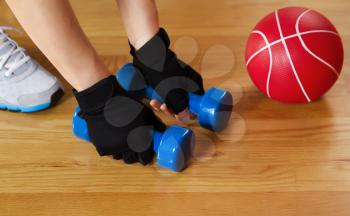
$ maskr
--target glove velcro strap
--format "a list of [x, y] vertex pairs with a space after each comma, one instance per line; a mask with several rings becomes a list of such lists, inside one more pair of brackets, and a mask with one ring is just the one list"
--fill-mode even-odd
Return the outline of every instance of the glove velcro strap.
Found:
[[92, 113], [98, 111], [103, 108], [108, 101], [110, 99], [114, 96], [119, 88], [117, 81], [115, 77], [116, 76], [110, 76], [108, 77], [103, 79], [87, 89], [84, 90], [79, 92], [74, 89], [73, 88], [73, 93], [79, 105], [81, 112], [86, 113]]
[[[168, 35], [164, 28], [160, 28], [156, 35], [153, 36], [145, 45], [150, 43], [150, 42], [154, 41], [155, 38], [160, 38], [163, 42], [166, 48], [169, 48], [170, 44], [170, 40]], [[128, 41], [130, 49], [130, 54], [133, 56], [135, 56], [136, 50], [132, 44]], [[139, 48], [142, 49], [142, 48], [143, 47]]]

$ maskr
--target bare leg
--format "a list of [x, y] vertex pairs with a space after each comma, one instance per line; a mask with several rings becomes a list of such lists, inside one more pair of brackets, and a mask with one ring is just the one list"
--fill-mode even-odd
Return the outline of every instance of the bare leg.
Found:
[[[157, 9], [156, 5], [155, 0], [116, 0], [119, 7], [120, 13], [128, 36], [130, 43], [137, 49], [141, 48], [144, 44], [150, 40], [159, 30], [159, 22]], [[161, 103], [156, 100], [151, 100], [150, 105], [156, 110], [160, 109], [164, 112], [169, 115], [173, 115], [172, 111], [168, 109], [166, 105]], [[188, 110], [186, 110], [175, 116], [178, 120], [187, 123], [189, 118], [189, 114]]]
[[68, 1], [66, 0], [13, 0], [7, 0], [8, 4], [23, 27], [38, 47], [72, 86], [79, 91], [84, 90], [102, 79], [110, 75], [106, 67], [101, 60], [83, 32]]

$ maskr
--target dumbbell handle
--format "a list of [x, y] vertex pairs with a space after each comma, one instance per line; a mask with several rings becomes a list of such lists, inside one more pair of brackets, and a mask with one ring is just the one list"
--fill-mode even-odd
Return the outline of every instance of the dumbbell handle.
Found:
[[[193, 114], [197, 116], [197, 120], [200, 125], [205, 128], [218, 132], [222, 131], [227, 125], [231, 116], [233, 100], [231, 93], [222, 89], [213, 87], [209, 89], [202, 95], [192, 93], [188, 93], [189, 100], [188, 105], [189, 111]], [[155, 99], [163, 103], [165, 102], [155, 90], [154, 88], [146, 84], [145, 80], [141, 72], [136, 69], [130, 62], [121, 68], [116, 74], [118, 81], [124, 90], [133, 92], [141, 97], [145, 97], [149, 99]]]
[[[81, 139], [85, 140], [86, 141], [91, 142], [91, 140], [88, 131], [87, 125], [84, 119], [81, 118], [78, 114], [80, 110], [79, 107], [77, 107], [74, 114], [72, 125], [74, 135], [75, 135]], [[158, 131], [154, 131], [153, 134], [153, 148], [155, 152], [158, 152], [158, 148], [163, 136], [163, 133]]]
[[[200, 112], [200, 109], [201, 101], [203, 97], [202, 95], [192, 94], [194, 93], [188, 93], [189, 99], [189, 108], [190, 112], [196, 115]], [[163, 103], [164, 102], [162, 98], [159, 95], [151, 86], [147, 85], [145, 91], [146, 97], [149, 99], [154, 99], [159, 101]]]

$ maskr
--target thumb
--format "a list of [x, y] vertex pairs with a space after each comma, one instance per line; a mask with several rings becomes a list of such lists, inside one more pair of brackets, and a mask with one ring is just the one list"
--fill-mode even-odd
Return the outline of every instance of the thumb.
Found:
[[187, 125], [190, 123], [190, 113], [187, 107], [186, 109], [176, 115], [175, 116], [176, 119], [182, 122]]

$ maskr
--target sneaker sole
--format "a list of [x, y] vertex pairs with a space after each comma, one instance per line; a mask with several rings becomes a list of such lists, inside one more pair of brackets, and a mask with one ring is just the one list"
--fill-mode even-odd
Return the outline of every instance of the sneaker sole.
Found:
[[59, 88], [51, 95], [50, 102], [34, 106], [30, 107], [19, 106], [15, 106], [3, 104], [0, 104], [0, 109], [3, 110], [7, 110], [13, 112], [18, 112], [29, 113], [41, 111], [49, 108], [55, 105], [61, 99], [64, 94], [64, 93], [63, 89]]

